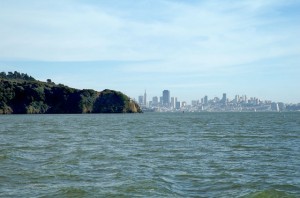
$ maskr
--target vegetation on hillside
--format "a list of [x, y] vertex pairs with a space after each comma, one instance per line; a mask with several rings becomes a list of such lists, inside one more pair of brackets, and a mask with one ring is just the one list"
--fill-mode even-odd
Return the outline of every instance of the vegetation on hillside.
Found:
[[20, 73], [16, 71], [14, 72], [9, 72], [6, 74], [5, 72], [1, 72], [0, 74], [0, 78], [4, 79], [8, 79], [13, 80], [11, 79], [20, 80], [35, 81], [35, 79], [33, 77], [23, 73]]
[[17, 72], [10, 72], [6, 73], [1, 71], [0, 76], [0, 114], [40, 114], [47, 113], [51, 114], [74, 113], [131, 113], [142, 112], [139, 106], [127, 96], [120, 92], [110, 90], [106, 90], [99, 92], [89, 89], [85, 89], [81, 90], [72, 88], [61, 84], [56, 85], [49, 79], [45, 82], [38, 81], [29, 75]]

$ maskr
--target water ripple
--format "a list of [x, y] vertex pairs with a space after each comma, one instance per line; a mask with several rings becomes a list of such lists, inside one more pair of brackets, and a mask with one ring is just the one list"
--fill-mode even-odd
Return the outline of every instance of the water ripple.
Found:
[[206, 113], [166, 114], [148, 113], [150, 114], [92, 115], [31, 115], [1, 116], [0, 122], [0, 184], [0, 197], [157, 197], [253, 197], [272, 196], [297, 197], [300, 193], [300, 175], [299, 171], [300, 163], [300, 117], [298, 113], [286, 113], [285, 115], [273, 113]]

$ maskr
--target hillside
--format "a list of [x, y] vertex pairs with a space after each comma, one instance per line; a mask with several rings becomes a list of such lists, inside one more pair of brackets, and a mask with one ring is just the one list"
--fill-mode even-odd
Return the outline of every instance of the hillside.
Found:
[[49, 78], [46, 82], [36, 81], [33, 77], [17, 72], [8, 72], [8, 74], [1, 72], [0, 75], [0, 114], [43, 114], [92, 113], [140, 113], [142, 112], [139, 106], [127, 96], [120, 92], [106, 89], [101, 92], [99, 92], [89, 89], [85, 89], [81, 90], [72, 88], [61, 84], [56, 85]]

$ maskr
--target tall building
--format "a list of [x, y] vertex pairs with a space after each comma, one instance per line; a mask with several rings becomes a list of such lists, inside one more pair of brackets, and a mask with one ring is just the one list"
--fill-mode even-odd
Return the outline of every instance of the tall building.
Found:
[[144, 95], [143, 101], [144, 100], [143, 102], [144, 106], [147, 106], [147, 98], [146, 89]]
[[227, 98], [226, 93], [223, 93], [223, 98], [222, 96], [221, 103], [222, 103], [226, 104], [227, 100]]
[[235, 97], [235, 103], [239, 103], [240, 101], [240, 97], [241, 96], [237, 95]]
[[138, 100], [139, 105], [143, 105], [144, 100], [143, 97], [144, 96], [140, 96], [139, 95]]
[[163, 93], [163, 106], [168, 107], [170, 106], [170, 91], [168, 90], [164, 90]]
[[156, 96], [152, 98], [152, 104], [153, 106], [157, 106], [159, 101], [158, 102], [158, 97]]
[[159, 105], [162, 106], [163, 106], [163, 97], [161, 96], [160, 98]]
[[181, 108], [181, 104], [180, 101], [176, 101], [176, 109], [180, 109]]
[[248, 96], [244, 95], [244, 99], [243, 99], [245, 103], [248, 103], [247, 97]]
[[204, 99], [204, 104], [207, 105], [208, 103], [208, 96], [205, 96]]
[[171, 108], [175, 108], [175, 97], [171, 97], [171, 106], [170, 104]]

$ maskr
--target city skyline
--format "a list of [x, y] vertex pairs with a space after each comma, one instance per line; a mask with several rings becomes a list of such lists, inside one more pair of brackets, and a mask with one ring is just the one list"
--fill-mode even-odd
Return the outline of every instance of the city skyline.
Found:
[[[278, 103], [293, 104], [300, 104], [300, 102], [292, 103], [286, 103], [283, 101], [277, 101], [270, 98], [264, 99], [266, 98], [260, 98], [255, 96], [251, 96], [246, 94], [235, 94], [234, 96], [230, 96], [229, 97], [227, 93], [222, 93], [218, 95], [213, 96], [209, 96], [205, 94], [196, 98], [190, 98], [187, 100], [182, 100], [178, 97], [175, 95], [171, 95], [170, 92], [172, 91], [164, 89], [161, 94], [151, 95], [147, 94], [146, 89], [143, 95], [138, 95], [137, 100], [134, 96], [133, 99], [135, 100], [140, 104], [148, 106], [149, 102], [153, 102], [153, 99], [156, 98], [155, 104], [156, 103], [161, 103], [164, 107], [165, 101], [163, 95], [164, 95], [164, 91], [168, 91], [170, 95], [169, 96], [169, 103], [172, 103], [172, 98], [176, 99], [176, 101], [184, 102], [189, 105], [191, 105], [193, 101], [201, 101], [201, 103], [209, 103], [207, 102], [213, 100], [217, 100], [222, 103], [234, 101], [234, 100], [239, 101], [241, 100], [246, 101], [250, 100], [267, 101]], [[144, 97], [147, 96], [146, 98]]]
[[263, 100], [270, 99], [287, 103], [300, 103], [299, 85], [300, 63], [300, 2], [291, 0], [250, 0], [238, 1], [226, 0], [222, 1], [212, 0], [197, 1], [193, 0], [182, 1], [172, 0], [149, 1], [145, 0], [138, 1], [128, 0], [117, 1], [71, 0], [59, 1], [42, 0], [29, 0], [25, 1], [11, 0], [0, 2], [0, 72], [17, 71], [28, 74], [43, 82], [47, 79], [79, 89], [93, 89], [99, 91], [110, 89], [120, 91], [133, 98], [139, 95], [141, 90], [147, 90], [149, 96], [159, 93], [164, 86], [171, 90], [173, 94], [185, 101], [205, 95], [218, 96], [223, 93], [233, 97], [236, 93], [254, 96]]
[[141, 107], [143, 111], [150, 112], [156, 111], [157, 112], [176, 112], [180, 111], [185, 112], [233, 112], [269, 112], [296, 111], [300, 111], [300, 103], [295, 104], [291, 103], [287, 104], [283, 102], [274, 101], [270, 100], [261, 100], [260, 98], [244, 95], [235, 95], [234, 98], [229, 98], [226, 93], [223, 93], [221, 97], [216, 96], [211, 98], [206, 95], [199, 99], [194, 99], [189, 102], [185, 101], [181, 101], [175, 96], [170, 95], [170, 90], [162, 90], [161, 96], [153, 96], [151, 100], [147, 100], [148, 96], [145, 89], [144, 95], [138, 96], [138, 103]]

